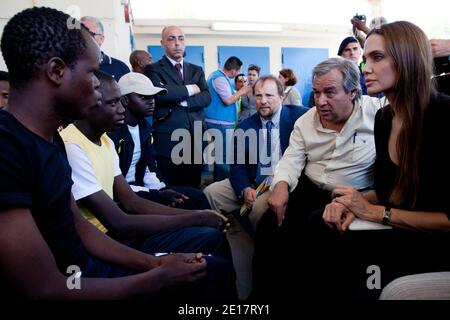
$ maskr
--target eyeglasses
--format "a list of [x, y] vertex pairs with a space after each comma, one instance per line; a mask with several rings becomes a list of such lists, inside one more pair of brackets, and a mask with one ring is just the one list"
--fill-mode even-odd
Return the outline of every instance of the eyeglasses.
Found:
[[93, 37], [98, 36], [102, 36], [103, 34], [93, 32], [89, 30], [90, 31], [88, 31], [91, 36]]

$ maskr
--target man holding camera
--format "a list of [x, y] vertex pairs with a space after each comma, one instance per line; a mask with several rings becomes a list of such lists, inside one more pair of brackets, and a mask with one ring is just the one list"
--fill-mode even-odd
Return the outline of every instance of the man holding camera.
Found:
[[383, 24], [387, 23], [387, 22], [386, 18], [382, 17], [376, 17], [372, 19], [369, 25], [369, 28], [366, 24], [366, 16], [364, 15], [359, 15], [357, 14], [350, 20], [353, 26], [353, 32], [354, 36], [358, 39], [361, 48], [364, 48], [364, 44], [366, 37], [366, 36], [370, 31], [370, 30], [374, 28], [378, 28]]

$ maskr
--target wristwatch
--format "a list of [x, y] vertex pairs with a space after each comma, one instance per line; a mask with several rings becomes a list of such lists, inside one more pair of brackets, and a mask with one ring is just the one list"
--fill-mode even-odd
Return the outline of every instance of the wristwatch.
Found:
[[382, 221], [383, 226], [384, 225], [388, 225], [390, 224], [391, 212], [391, 208], [389, 206], [385, 206], [384, 209]]

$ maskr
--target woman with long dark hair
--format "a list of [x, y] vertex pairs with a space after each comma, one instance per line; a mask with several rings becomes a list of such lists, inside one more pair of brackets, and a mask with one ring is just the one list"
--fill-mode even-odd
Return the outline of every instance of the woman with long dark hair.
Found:
[[[448, 252], [450, 224], [450, 202], [448, 198], [450, 170], [443, 150], [448, 149], [448, 122], [450, 118], [450, 97], [436, 92], [432, 80], [432, 57], [430, 43], [423, 31], [412, 23], [399, 21], [371, 30], [366, 40], [364, 54], [365, 66], [363, 70], [369, 95], [384, 92], [390, 104], [377, 112], [375, 123], [376, 166], [374, 190], [363, 195], [350, 186], [338, 186], [333, 192], [333, 200], [326, 208], [323, 214], [323, 221], [344, 234], [340, 238], [355, 251], [346, 257], [342, 270], [353, 271], [347, 274], [349, 282], [359, 290], [372, 287], [360, 276], [370, 277], [369, 270], [375, 270], [380, 273], [382, 285], [399, 276], [415, 273], [450, 270]], [[390, 226], [389, 230], [352, 231], [352, 224], [355, 218]]]

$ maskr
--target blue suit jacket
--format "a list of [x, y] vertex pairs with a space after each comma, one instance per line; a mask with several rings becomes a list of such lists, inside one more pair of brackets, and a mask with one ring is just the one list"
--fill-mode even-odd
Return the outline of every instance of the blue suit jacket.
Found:
[[[246, 138], [245, 143], [245, 164], [239, 164], [235, 161], [230, 166], [230, 177], [229, 179], [237, 197], [240, 198], [242, 190], [250, 186], [254, 186], [257, 175], [258, 164], [250, 164], [250, 158], [251, 158], [248, 140]], [[280, 117], [280, 146], [282, 154], [286, 150], [289, 144], [289, 138], [296, 120], [307, 111], [309, 110], [309, 108], [289, 105], [283, 105]], [[236, 129], [241, 129], [245, 131], [249, 129], [257, 130], [262, 129], [262, 123], [258, 112], [250, 117], [239, 123]], [[234, 154], [237, 155], [237, 140], [233, 139], [234, 147]], [[257, 150], [257, 162], [259, 161], [259, 150]], [[257, 149], [259, 145], [259, 134], [258, 137]]]

